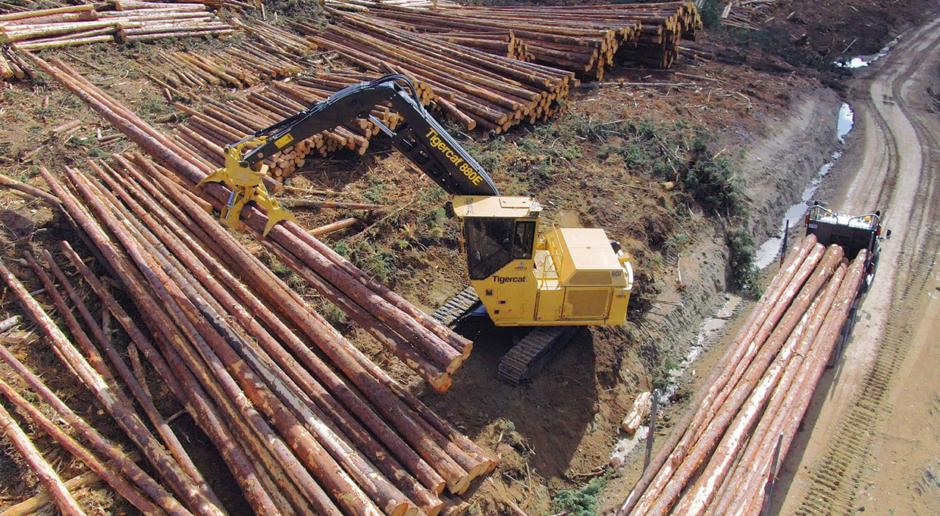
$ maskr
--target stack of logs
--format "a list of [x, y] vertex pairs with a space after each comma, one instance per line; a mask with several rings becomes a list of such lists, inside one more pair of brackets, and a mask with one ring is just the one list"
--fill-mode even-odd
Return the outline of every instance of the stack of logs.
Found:
[[[451, 374], [458, 369], [471, 351], [472, 343], [442, 325], [391, 290], [375, 281], [343, 257], [315, 238], [294, 222], [283, 222], [272, 227], [262, 241], [277, 256], [322, 294], [326, 299], [347, 313], [350, 319], [368, 331], [384, 346], [425, 378], [439, 392], [445, 392], [452, 383]], [[38, 66], [75, 93], [129, 138], [172, 169], [187, 184], [193, 187], [218, 168], [200, 160], [182, 145], [159, 132], [84, 78], [59, 59], [54, 59], [51, 64], [32, 56]], [[249, 204], [242, 212], [243, 228], [260, 238], [267, 225], [267, 215], [255, 205]], [[200, 187], [200, 194], [218, 210], [227, 204], [231, 196], [231, 191], [220, 183], [209, 183]], [[269, 178], [265, 178], [270, 189], [276, 184]]]
[[277, 79], [289, 77], [302, 73], [307, 67], [323, 64], [323, 59], [307, 58], [301, 62], [295, 57], [277, 50], [265, 49], [254, 41], [240, 42], [221, 50], [202, 52], [192, 52], [186, 51], [168, 52], [160, 51], [157, 57], [143, 65], [151, 79], [177, 96], [214, 86], [232, 87], [241, 89]]
[[485, 51], [491, 53], [504, 56], [512, 59], [531, 62], [535, 60], [534, 54], [530, 52], [528, 46], [524, 40], [517, 37], [512, 31], [504, 30], [490, 30], [482, 28], [474, 31], [457, 31], [441, 33], [431, 33], [427, 35], [435, 40], [448, 42]]
[[546, 119], [560, 110], [570, 88], [575, 82], [574, 73], [492, 54], [485, 51], [431, 38], [392, 26], [374, 17], [328, 9], [337, 21], [325, 29], [311, 34], [310, 38], [322, 48], [333, 50], [354, 63], [374, 72], [383, 73], [393, 72], [404, 73], [433, 89], [433, 99], [447, 115], [468, 129], [478, 128], [496, 133], [500, 133], [524, 121], [534, 122]]
[[18, 81], [24, 80], [28, 78], [32, 78], [33, 72], [25, 60], [12, 49], [8, 48], [0, 47], [0, 83]]
[[[435, 514], [442, 509], [441, 491], [463, 494], [474, 479], [493, 470], [496, 461], [411, 394], [350, 343], [205, 211], [209, 205], [220, 207], [229, 191], [218, 183], [204, 186], [199, 198], [189, 189], [208, 172], [193, 164], [182, 149], [58, 61], [53, 65], [37, 59], [37, 65], [67, 86], [166, 166], [134, 154], [113, 155], [111, 162], [88, 162], [91, 173], [65, 168], [65, 182], [41, 170], [76, 229], [82, 233], [137, 307], [140, 319], [129, 318], [76, 253], [63, 242], [61, 250], [124, 329], [166, 385], [213, 442], [256, 513], [351, 514]], [[393, 293], [380, 286], [293, 223], [281, 223], [261, 243], [358, 322], [409, 363], [431, 363], [418, 349], [456, 359], [456, 346], [470, 346]], [[200, 481], [199, 472], [186, 469], [187, 458], [174, 452], [167, 434], [155, 439], [132, 411], [128, 396], [106, 385], [102, 378], [118, 378], [97, 356], [95, 347], [70, 326], [92, 368], [74, 350], [65, 353], [69, 370], [79, 374], [164, 480], [147, 500], [129, 500], [147, 514], [157, 505], [172, 514], [181, 513], [181, 505], [198, 514], [219, 513], [217, 499]], [[106, 343], [99, 341], [124, 384], [143, 407], [148, 407], [146, 390], [134, 387], [133, 373], [123, 374], [120, 353], [110, 353]], [[268, 217], [252, 206], [243, 212], [243, 220], [250, 231], [259, 233]], [[52, 331], [47, 336], [56, 348], [68, 346]], [[419, 347], [430, 341], [438, 343], [433, 349]], [[67, 319], [68, 307], [60, 306], [60, 315]], [[141, 479], [128, 474], [118, 480]], [[46, 255], [50, 268], [56, 258]]]
[[692, 39], [696, 30], [701, 28], [701, 20], [694, 3], [688, 1], [602, 5], [511, 7], [448, 6], [429, 11], [388, 6], [383, 3], [370, 4], [353, 0], [350, 4], [359, 11], [366, 4], [368, 14], [405, 29], [444, 36], [456, 33], [463, 39], [469, 39], [473, 48], [484, 48], [506, 56], [503, 48], [494, 44], [506, 41], [506, 33], [521, 41], [534, 62], [577, 72], [580, 78], [602, 80], [607, 69], [617, 61], [631, 61], [668, 69], [677, 55], [677, 46], [681, 38]]
[[752, 30], [759, 30], [760, 26], [771, 16], [771, 12], [774, 8], [778, 0], [732, 0], [727, 3], [721, 14], [721, 24], [741, 29]]
[[[201, 109], [196, 110], [180, 104], [174, 106], [191, 116], [188, 120], [176, 128], [177, 141], [207, 166], [215, 168], [224, 165], [224, 147], [309, 107], [316, 102], [323, 100], [344, 87], [377, 78], [378, 74], [349, 71], [336, 71], [300, 77], [290, 82], [275, 82], [266, 87], [250, 90], [225, 103], [206, 99]], [[284, 180], [305, 164], [308, 155], [315, 153], [323, 157], [346, 148], [361, 155], [368, 149], [371, 138], [379, 133], [379, 127], [368, 119], [358, 118], [330, 130], [324, 131], [296, 144], [291, 148], [266, 159], [270, 175], [277, 180]], [[371, 114], [392, 130], [401, 123], [401, 117], [386, 106], [376, 106]], [[425, 105], [431, 93], [419, 83], [418, 88]]]
[[675, 428], [671, 437], [647, 469], [620, 510], [620, 514], [762, 514], [765, 486], [778, 473], [773, 469], [782, 463], [809, 405], [814, 391], [853, 310], [866, 270], [866, 251], [862, 250], [849, 264], [844, 260], [842, 248], [835, 244], [825, 248], [812, 235], [807, 237], [781, 268], [747, 322], [715, 368], [705, 387], [690, 405], [691, 410]]
[[131, 0], [113, 0], [114, 10], [99, 10], [94, 4], [87, 4], [40, 10], [19, 12], [0, 15], [0, 37], [15, 48], [22, 50], [36, 50], [114, 41], [123, 42], [151, 41], [156, 39], [230, 34], [235, 30], [210, 11], [205, 4], [140, 2]]

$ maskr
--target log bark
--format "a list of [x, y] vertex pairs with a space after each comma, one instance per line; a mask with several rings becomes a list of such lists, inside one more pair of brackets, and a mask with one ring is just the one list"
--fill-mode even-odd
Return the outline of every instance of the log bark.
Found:
[[59, 207], [59, 200], [53, 195], [40, 189], [0, 174], [0, 186], [6, 187], [31, 198], [38, 199], [48, 204], [53, 207]]

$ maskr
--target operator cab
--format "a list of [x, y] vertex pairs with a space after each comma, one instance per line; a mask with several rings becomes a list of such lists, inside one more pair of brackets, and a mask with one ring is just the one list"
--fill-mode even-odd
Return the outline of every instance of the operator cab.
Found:
[[463, 221], [463, 239], [471, 283], [494, 323], [499, 326], [613, 325], [624, 324], [633, 278], [629, 255], [614, 248], [603, 230], [595, 228], [551, 228], [540, 230], [538, 222], [542, 209], [538, 203], [527, 197], [475, 196], [454, 196], [453, 213]]
[[488, 278], [514, 260], [528, 260], [533, 258], [537, 221], [542, 209], [539, 203], [527, 197], [478, 196], [456, 196], [453, 201], [454, 214], [463, 221], [463, 237], [466, 249], [468, 269], [471, 280], [480, 280]]
[[816, 202], [808, 210], [805, 218], [806, 228], [806, 233], [816, 235], [817, 241], [826, 246], [833, 244], [840, 245], [843, 249], [845, 257], [850, 260], [855, 258], [862, 249], [867, 250], [867, 257], [865, 286], [866, 290], [873, 280], [880, 258], [880, 241], [885, 238], [890, 238], [891, 230], [883, 230], [881, 212], [877, 210], [873, 213], [865, 215], [853, 216], [837, 213]]
[[817, 241], [825, 245], [838, 244], [843, 248], [846, 258], [851, 260], [863, 249], [876, 251], [877, 238], [881, 236], [882, 228], [880, 211], [865, 215], [853, 216], [833, 212], [817, 202], [806, 213], [806, 223], [807, 233], [816, 235]]

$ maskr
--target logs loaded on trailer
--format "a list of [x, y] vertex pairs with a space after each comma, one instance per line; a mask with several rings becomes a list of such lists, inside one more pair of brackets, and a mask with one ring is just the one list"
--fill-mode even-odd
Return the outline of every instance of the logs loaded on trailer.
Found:
[[48, 9], [17, 12], [0, 15], [0, 41], [20, 50], [38, 50], [106, 42], [135, 42], [171, 38], [203, 36], [220, 36], [234, 33], [234, 28], [223, 21], [203, 3], [171, 3], [141, 2], [130, 0], [114, 0], [103, 7], [96, 4], [86, 4]]
[[[193, 191], [193, 184], [207, 173], [187, 152], [56, 59], [49, 63], [34, 57], [36, 65], [61, 82], [160, 161], [155, 162], [137, 153], [114, 154], [109, 161], [88, 161], [84, 171], [66, 166], [60, 178], [41, 168], [40, 172], [67, 216], [107, 272], [118, 281], [140, 317], [133, 318], [70, 244], [63, 242], [38, 258], [26, 257], [76, 343], [62, 333], [10, 273], [3, 276], [65, 366], [98, 400], [156, 472], [156, 478], [144, 473], [72, 411], [11, 354], [0, 348], [1, 358], [79, 434], [80, 443], [43, 424], [41, 412], [3, 383], [0, 391], [73, 455], [106, 477], [105, 481], [143, 512], [217, 514], [224, 510], [213, 492], [201, 479], [211, 472], [196, 470], [149, 399], [149, 390], [107, 338], [88, 309], [92, 302], [79, 295], [76, 283], [81, 280], [123, 328], [136, 354], [141, 353], [168, 389], [212, 440], [255, 513], [384, 514], [437, 513], [443, 508], [442, 491], [463, 494], [473, 480], [494, 470], [496, 460], [411, 394], [348, 341], [205, 210], [208, 203], [218, 207], [229, 195], [224, 187], [214, 183]], [[450, 384], [446, 363], [459, 365], [471, 345], [375, 282], [293, 223], [280, 223], [261, 243], [440, 389]], [[260, 232], [266, 216], [253, 207], [242, 213], [249, 229]], [[108, 470], [100, 465], [123, 458], [122, 467]]]
[[[337, 70], [298, 77], [289, 82], [276, 82], [264, 87], [251, 89], [226, 102], [221, 102], [205, 99], [201, 108], [195, 109], [176, 103], [177, 108], [191, 117], [175, 129], [179, 142], [208, 166], [218, 168], [224, 164], [224, 147], [286, 118], [318, 101], [322, 101], [344, 87], [378, 78], [378, 73]], [[271, 177], [277, 180], [286, 179], [306, 163], [307, 156], [314, 154], [324, 157], [345, 148], [363, 155], [369, 147], [370, 140], [381, 131], [376, 124], [365, 118], [359, 118], [327, 131], [322, 132], [296, 144], [286, 152], [275, 154], [266, 160]], [[401, 123], [401, 117], [385, 105], [377, 105], [370, 114], [393, 130]], [[427, 105], [432, 94], [426, 84], [416, 83], [420, 99]]]
[[690, 406], [691, 410], [675, 427], [669, 440], [650, 464], [620, 509], [619, 514], [762, 514], [766, 483], [778, 473], [773, 470], [778, 458], [785, 457], [807, 409], [815, 389], [848, 320], [865, 277], [867, 251], [863, 250], [848, 264], [839, 245], [824, 247], [810, 234], [788, 258]]

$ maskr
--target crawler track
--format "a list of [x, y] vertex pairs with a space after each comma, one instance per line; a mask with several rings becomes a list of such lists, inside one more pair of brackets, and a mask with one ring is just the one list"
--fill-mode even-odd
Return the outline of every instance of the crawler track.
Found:
[[520, 385], [528, 382], [553, 358], [576, 333], [581, 327], [546, 327], [534, 329], [527, 334], [502, 358], [498, 367], [499, 378], [514, 385]]
[[468, 287], [463, 290], [451, 298], [443, 305], [433, 312], [432, 317], [443, 325], [453, 328], [460, 319], [478, 304], [480, 300], [473, 287]]

